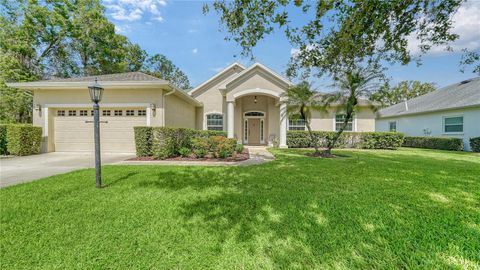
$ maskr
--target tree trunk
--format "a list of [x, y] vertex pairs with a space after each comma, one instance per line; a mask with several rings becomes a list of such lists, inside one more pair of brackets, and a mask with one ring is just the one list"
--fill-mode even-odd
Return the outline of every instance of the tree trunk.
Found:
[[304, 107], [302, 106], [300, 110], [300, 114], [301, 116], [304, 120], [308, 130], [311, 141], [315, 150], [315, 154], [317, 154], [319, 153], [318, 144], [316, 139], [311, 129], [310, 124], [306, 116], [304, 111]]
[[348, 99], [347, 104], [347, 109], [345, 113], [345, 119], [340, 128], [334, 136], [332, 140], [327, 140], [327, 149], [323, 151], [324, 155], [327, 156], [332, 156], [331, 151], [334, 147], [341, 135], [351, 119], [353, 115], [354, 109], [357, 104], [357, 98], [356, 98], [354, 93], [351, 93]]

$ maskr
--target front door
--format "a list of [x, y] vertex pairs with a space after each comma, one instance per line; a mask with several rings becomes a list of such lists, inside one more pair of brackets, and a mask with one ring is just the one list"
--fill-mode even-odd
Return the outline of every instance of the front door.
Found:
[[260, 119], [248, 119], [248, 143], [251, 144], [255, 145], [256, 144], [260, 144]]

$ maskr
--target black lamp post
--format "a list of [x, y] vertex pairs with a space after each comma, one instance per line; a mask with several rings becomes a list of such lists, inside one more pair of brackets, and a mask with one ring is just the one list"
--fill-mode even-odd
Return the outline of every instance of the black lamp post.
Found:
[[101, 166], [100, 143], [100, 137], [99, 104], [97, 104], [101, 101], [103, 93], [103, 89], [100, 84], [99, 85], [96, 78], [95, 81], [92, 85], [88, 86], [90, 96], [93, 103], [94, 121], [94, 130], [95, 152], [95, 158], [96, 180], [96, 187], [99, 188], [101, 187]]

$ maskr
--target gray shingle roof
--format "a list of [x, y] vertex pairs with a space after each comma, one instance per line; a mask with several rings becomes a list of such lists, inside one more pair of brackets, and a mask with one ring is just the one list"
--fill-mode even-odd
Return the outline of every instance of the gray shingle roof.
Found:
[[151, 81], [169, 83], [166, 81], [158, 78], [141, 72], [128, 72], [126, 73], [120, 73], [103, 75], [91, 76], [82, 77], [68, 78], [62, 78], [46, 80], [45, 82], [92, 82], [97, 78], [100, 82], [103, 81], [120, 82], [124, 81], [141, 82]]
[[471, 79], [463, 81], [459, 83], [453, 84], [407, 101], [408, 111], [405, 102], [404, 102], [385, 108], [379, 111], [379, 118], [419, 113], [436, 111], [459, 108], [474, 106], [480, 106], [480, 77]]

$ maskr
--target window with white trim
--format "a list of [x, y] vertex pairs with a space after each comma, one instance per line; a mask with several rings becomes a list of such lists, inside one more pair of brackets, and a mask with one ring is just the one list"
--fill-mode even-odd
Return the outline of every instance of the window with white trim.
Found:
[[123, 115], [123, 111], [121, 110], [114, 110], [114, 115], [117, 116], [122, 116]]
[[137, 115], [140, 116], [146, 116], [146, 110], [138, 110]]
[[68, 112], [68, 116], [76, 116], [76, 110], [69, 110]]
[[88, 111], [86, 110], [80, 110], [79, 113], [80, 116], [88, 116]]
[[260, 141], [263, 142], [264, 140], [264, 121], [262, 118], [260, 121]]
[[134, 116], [135, 114], [134, 115], [134, 110], [126, 110], [126, 116]]
[[397, 122], [396, 121], [393, 121], [389, 122], [389, 131], [391, 132], [395, 132], [397, 131], [397, 127], [396, 126]]
[[103, 110], [102, 112], [102, 116], [111, 116], [111, 111], [109, 110]]
[[222, 131], [223, 129], [223, 115], [221, 114], [208, 114], [207, 117], [207, 130], [213, 130]]
[[288, 128], [289, 130], [294, 131], [298, 130], [303, 131], [305, 130], [306, 126], [305, 120], [301, 118], [297, 119], [289, 119], [289, 123]]
[[58, 110], [57, 112], [57, 116], [65, 116], [65, 110]]
[[[342, 126], [346, 116], [346, 114], [336, 114], [335, 119], [335, 131], [338, 131]], [[352, 119], [349, 120], [344, 130], [345, 131], [353, 131], [353, 116]]]
[[444, 132], [447, 133], [454, 133], [463, 132], [463, 116], [456, 116], [454, 117], [444, 117]]

